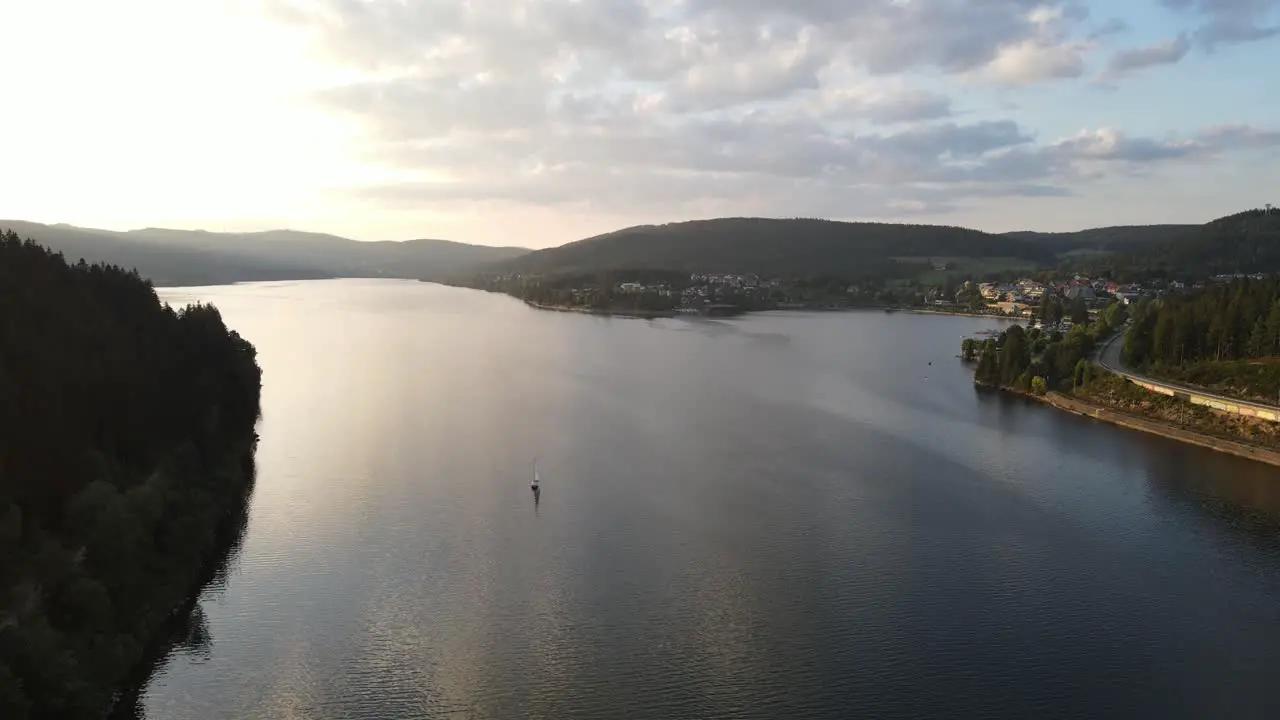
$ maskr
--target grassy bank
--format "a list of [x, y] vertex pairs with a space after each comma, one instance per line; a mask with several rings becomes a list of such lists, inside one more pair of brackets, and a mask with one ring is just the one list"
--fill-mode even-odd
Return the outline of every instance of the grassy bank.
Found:
[[1109, 372], [1092, 377], [1084, 387], [1076, 389], [1071, 397], [1097, 406], [1163, 423], [1209, 437], [1252, 445], [1280, 452], [1280, 424], [1217, 410], [1149, 391]]
[[[1049, 392], [1042, 395], [1005, 388], [999, 389], [1045, 403], [1061, 410], [1128, 428], [1270, 464], [1280, 466], [1280, 424], [1219, 411], [1149, 391], [1112, 374], [1094, 370], [1086, 385], [1064, 392]], [[997, 389], [991, 384], [974, 381], [977, 386]]]
[[1262, 462], [1280, 467], [1280, 450], [1208, 433], [1201, 429], [1193, 430], [1166, 420], [1135, 414], [1071, 396], [1053, 392], [1039, 399], [1059, 409], [1124, 427]]

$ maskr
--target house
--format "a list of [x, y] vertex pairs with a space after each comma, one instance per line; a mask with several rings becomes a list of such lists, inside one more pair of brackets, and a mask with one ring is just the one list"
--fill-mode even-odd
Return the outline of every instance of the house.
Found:
[[1037, 299], [1042, 297], [1045, 291], [1045, 286], [1041, 283], [1028, 279], [1023, 279], [1018, 285], [1024, 297], [1030, 299]]
[[1085, 300], [1092, 300], [1096, 298], [1096, 294], [1092, 286], [1087, 284], [1076, 284], [1069, 287], [1065, 294], [1066, 299], [1074, 301], [1078, 298]]
[[1032, 308], [1027, 305], [1019, 303], [1004, 301], [1006, 302], [997, 302], [995, 305], [998, 310], [1004, 314], [1012, 316], [1023, 317], [1031, 317], [1033, 313]]
[[1131, 287], [1121, 287], [1115, 292], [1115, 296], [1122, 302], [1127, 305], [1138, 300], [1141, 294], [1137, 288]]

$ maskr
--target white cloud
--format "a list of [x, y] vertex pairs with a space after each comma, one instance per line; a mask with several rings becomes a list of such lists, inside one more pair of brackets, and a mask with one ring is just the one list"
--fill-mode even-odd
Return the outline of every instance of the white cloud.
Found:
[[[1082, 77], [1101, 39], [1124, 29], [1116, 20], [1088, 26], [1085, 6], [1070, 0], [872, 0], [837, 4], [826, 0], [687, 0], [664, 3], [625, 0], [418, 4], [383, 1], [315, 0], [280, 15], [314, 35], [330, 56], [347, 58], [370, 76], [324, 92], [320, 101], [364, 119], [377, 137], [367, 157], [410, 179], [353, 189], [359, 196], [400, 206], [481, 203], [566, 204], [613, 212], [752, 204], [778, 208], [830, 203], [819, 215], [862, 208], [872, 212], [947, 210], [971, 198], [1069, 195], [1071, 185], [1097, 176], [1099, 164], [1128, 166], [1207, 157], [1248, 142], [1270, 142], [1269, 136], [1240, 132], [1169, 141], [1130, 136], [1107, 127], [1055, 142], [1038, 142], [1033, 131], [998, 115], [959, 124], [955, 99], [907, 79], [909, 71], [944, 88], [946, 78], [1013, 88]], [[1179, 59], [1190, 45], [1185, 35], [1165, 44], [1119, 52], [1108, 67], [1113, 74]]]
[[1083, 73], [1085, 65], [1081, 46], [1074, 44], [1051, 44], [1034, 38], [1011, 45], [1002, 47], [987, 68], [988, 74], [999, 82], [1014, 85], [1024, 85], [1048, 80], [1079, 77]]

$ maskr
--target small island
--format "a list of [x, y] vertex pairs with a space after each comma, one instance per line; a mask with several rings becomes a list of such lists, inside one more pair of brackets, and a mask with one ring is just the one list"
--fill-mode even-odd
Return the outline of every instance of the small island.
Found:
[[103, 717], [151, 654], [169, 618], [191, 601], [227, 542], [225, 529], [242, 516], [252, 484], [261, 375], [253, 346], [225, 325], [216, 307], [199, 304], [176, 310], [160, 303], [150, 282], [114, 266], [66, 262], [63, 257], [9, 232], [0, 237], [0, 500], [0, 716], [7, 720]]

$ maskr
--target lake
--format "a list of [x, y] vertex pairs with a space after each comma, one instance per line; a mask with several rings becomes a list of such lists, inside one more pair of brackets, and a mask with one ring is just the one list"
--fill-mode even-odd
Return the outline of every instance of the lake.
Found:
[[[138, 714], [151, 720], [241, 718], [975, 718], [979, 717], [1280, 718], [1280, 470], [1096, 422], [1011, 397], [976, 390], [957, 354], [961, 339], [999, 320], [880, 312], [769, 313], [730, 319], [621, 319], [537, 311], [505, 296], [404, 281], [336, 280], [161, 290], [169, 302], [211, 301], [258, 350], [264, 377], [256, 485], [244, 536], [141, 693]], [[529, 486], [535, 457], [544, 487], [536, 503]]]

